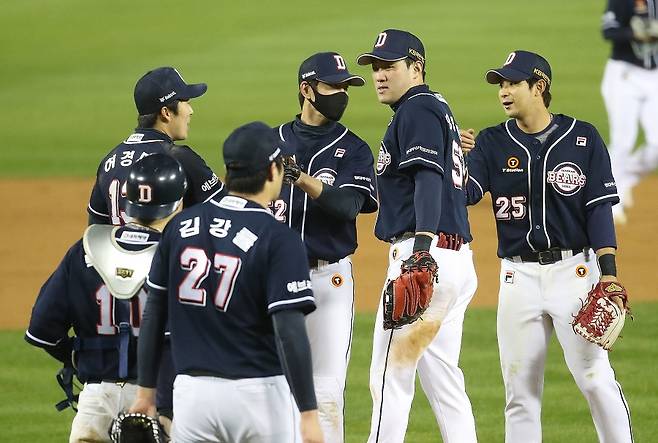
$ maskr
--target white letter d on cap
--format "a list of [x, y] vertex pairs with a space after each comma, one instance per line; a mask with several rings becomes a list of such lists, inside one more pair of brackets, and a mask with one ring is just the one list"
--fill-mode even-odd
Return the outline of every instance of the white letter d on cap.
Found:
[[515, 57], [517, 53], [513, 52], [509, 54], [504, 64], [504, 66], [505, 66], [511, 63]]
[[377, 47], [381, 47], [383, 46], [385, 42], [387, 37], [387, 33], [383, 32], [379, 34], [376, 42], [374, 46]]

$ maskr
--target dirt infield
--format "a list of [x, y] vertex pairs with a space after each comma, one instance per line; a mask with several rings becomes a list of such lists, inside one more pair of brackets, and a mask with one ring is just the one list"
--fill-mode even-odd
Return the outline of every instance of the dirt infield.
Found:
[[[0, 246], [0, 329], [25, 327], [34, 301], [42, 284], [54, 269], [71, 244], [80, 237], [86, 225], [86, 208], [92, 181], [79, 179], [53, 179], [49, 180], [0, 180], [0, 204], [4, 215], [0, 220], [1, 241]], [[620, 277], [627, 287], [633, 300], [658, 300], [658, 295], [653, 278], [655, 272], [653, 252], [658, 251], [658, 205], [655, 205], [654, 195], [658, 187], [658, 176], [652, 176], [644, 181], [635, 192], [635, 205], [629, 212], [629, 224], [618, 229]], [[357, 310], [371, 310], [376, 307], [386, 270], [387, 245], [375, 239], [373, 233], [374, 216], [360, 216], [359, 221], [359, 248], [354, 258], [357, 294]], [[496, 238], [490, 203], [483, 202], [469, 211], [475, 241], [473, 245], [480, 287], [472, 304], [480, 306], [492, 306], [496, 304], [499, 260], [495, 256]]]

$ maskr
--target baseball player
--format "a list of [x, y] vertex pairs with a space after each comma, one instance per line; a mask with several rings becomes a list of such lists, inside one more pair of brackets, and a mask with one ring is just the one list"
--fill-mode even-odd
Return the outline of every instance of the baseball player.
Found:
[[473, 296], [477, 283], [470, 247], [471, 235], [467, 216], [464, 190], [466, 171], [460, 146], [458, 126], [445, 98], [429, 89], [424, 82], [426, 62], [423, 44], [417, 37], [406, 31], [388, 29], [377, 36], [372, 52], [358, 56], [359, 65], [372, 65], [372, 76], [378, 100], [391, 107], [394, 113], [380, 146], [376, 169], [380, 207], [375, 228], [377, 238], [390, 243], [387, 283], [397, 278], [415, 254], [423, 251], [435, 266], [438, 262], [438, 279], [431, 302], [421, 321], [397, 329], [385, 330], [383, 326], [383, 310], [381, 304], [377, 314], [370, 372], [370, 388], [373, 401], [373, 409], [369, 442], [403, 442], [414, 392], [416, 369], [435, 416], [445, 442], [476, 442], [475, 426], [470, 402], [465, 390], [463, 373], [458, 366], [465, 309]]
[[305, 318], [312, 351], [314, 378], [320, 421], [327, 443], [344, 442], [344, 390], [350, 352], [354, 309], [354, 285], [351, 257], [357, 247], [356, 218], [358, 214], [377, 211], [377, 205], [372, 152], [364, 141], [338, 122], [347, 106], [349, 86], [364, 86], [364, 79], [349, 72], [342, 56], [334, 52], [315, 53], [301, 64], [298, 75], [299, 93], [301, 112], [293, 121], [280, 126], [276, 133], [286, 148], [285, 177], [289, 183], [283, 186], [281, 194], [271, 207], [277, 219], [291, 227], [300, 234], [305, 245], [311, 272], [311, 279], [317, 309]]
[[[656, 0], [608, 0], [606, 12], [603, 16], [602, 27], [603, 37], [612, 42], [612, 54], [606, 65], [601, 89], [608, 115], [610, 130], [609, 146], [612, 165], [616, 180], [618, 192], [621, 203], [613, 207], [613, 215], [618, 223], [626, 223], [627, 217], [624, 209], [632, 205], [631, 191], [643, 175], [653, 171], [658, 165], [658, 71], [658, 6]], [[645, 144], [634, 151], [638, 133], [638, 124], [642, 126], [645, 138]]]
[[199, 155], [187, 146], [174, 144], [175, 141], [187, 139], [192, 110], [190, 99], [203, 95], [207, 89], [206, 83], [187, 84], [176, 69], [169, 67], [161, 67], [148, 72], [137, 81], [134, 90], [134, 99], [138, 113], [138, 126], [135, 131], [103, 158], [98, 167], [96, 181], [91, 194], [88, 207], [89, 223], [98, 223], [118, 225], [125, 224], [126, 179], [128, 169], [135, 161], [154, 153], [165, 153], [177, 159], [185, 171], [188, 186], [184, 200], [185, 207], [208, 200], [222, 191], [224, 185]]
[[628, 406], [610, 365], [606, 351], [574, 333], [571, 323], [589, 289], [597, 282], [617, 281], [615, 259], [616, 240], [611, 206], [619, 201], [606, 147], [596, 129], [590, 124], [565, 115], [550, 113], [552, 75], [550, 65], [543, 57], [531, 52], [516, 50], [508, 56], [503, 67], [487, 71], [486, 81], [499, 86], [498, 97], [509, 120], [480, 132], [467, 158], [470, 177], [467, 188], [469, 205], [477, 203], [486, 192], [490, 192], [498, 237], [498, 254], [501, 264], [497, 328], [501, 365], [506, 394], [505, 421], [506, 442], [540, 442], [542, 438], [540, 418], [545, 358], [550, 337], [555, 330], [569, 369], [589, 405], [599, 439], [603, 442], [629, 442], [633, 440]]
[[[92, 225], [87, 228], [83, 237], [71, 247], [57, 269], [43, 286], [34, 306], [29, 326], [25, 336], [28, 343], [43, 348], [67, 367], [75, 367], [78, 379], [85, 384], [78, 401], [78, 410], [71, 427], [70, 442], [110, 442], [108, 428], [113, 418], [132, 403], [136, 392], [137, 364], [136, 351], [142, 313], [147, 297], [144, 284], [161, 231], [169, 219], [181, 208], [186, 186], [185, 175], [179, 163], [169, 155], [154, 154], [128, 167], [126, 212], [134, 221], [123, 226]], [[164, 356], [162, 363], [170, 366], [172, 361]], [[75, 337], [68, 337], [69, 328], [74, 329]], [[158, 382], [159, 386], [166, 386], [166, 379]]]
[[[278, 140], [269, 126], [255, 121], [237, 129], [225, 140], [223, 153], [227, 171], [226, 180], [229, 196], [186, 209], [170, 223], [157, 250], [147, 282], [150, 290], [143, 320], [139, 349], [138, 395], [131, 411], [152, 415], [158, 357], [167, 318], [171, 330], [172, 352], [177, 374], [174, 386], [174, 441], [235, 442], [322, 442], [313, 383], [310, 350], [303, 317], [315, 309], [305, 251], [298, 234], [276, 220], [266, 206], [280, 194], [283, 177], [283, 166]], [[298, 409], [301, 413], [301, 440], [299, 434]]]

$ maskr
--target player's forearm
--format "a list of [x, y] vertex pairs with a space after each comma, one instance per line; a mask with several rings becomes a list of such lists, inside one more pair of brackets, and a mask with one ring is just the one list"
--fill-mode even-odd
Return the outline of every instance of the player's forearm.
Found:
[[366, 196], [360, 192], [349, 188], [340, 188], [327, 185], [324, 185], [321, 194], [315, 201], [327, 212], [333, 216], [341, 220], [348, 221], [355, 220], [361, 210], [366, 199]]
[[604, 39], [612, 41], [634, 41], [634, 36], [633, 32], [630, 27], [610, 27], [602, 30], [602, 32]]
[[313, 199], [317, 199], [320, 195], [322, 191], [323, 187], [323, 183], [319, 180], [306, 174], [307, 173], [301, 172], [299, 179], [294, 184], [301, 189], [306, 193]]
[[605, 282], [606, 281], [617, 281], [616, 256], [616, 249], [611, 247], [599, 248], [601, 249], [596, 250], [597, 261], [601, 275], [600, 280]]
[[416, 226], [415, 231], [417, 235], [414, 245], [414, 251], [419, 250], [428, 250], [427, 238], [431, 240], [437, 231], [441, 214], [442, 176], [434, 170], [422, 168], [415, 172], [414, 206], [416, 219]]
[[157, 380], [159, 369], [160, 358], [162, 351], [167, 315], [167, 301], [166, 292], [161, 291], [151, 288], [143, 313], [138, 344], [138, 384], [143, 387], [148, 388], [155, 388], [157, 384]]
[[301, 311], [293, 310], [276, 311], [272, 316], [276, 344], [282, 368], [298, 407], [301, 412], [317, 409], [317, 403], [314, 390], [310, 343], [307, 336], [304, 316]]

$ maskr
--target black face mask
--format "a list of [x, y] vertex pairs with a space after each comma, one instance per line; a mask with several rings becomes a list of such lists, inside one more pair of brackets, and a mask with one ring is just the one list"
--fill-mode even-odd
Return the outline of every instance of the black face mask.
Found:
[[316, 89], [312, 87], [315, 94], [315, 101], [309, 101], [315, 109], [328, 119], [334, 121], [339, 121], [341, 118], [347, 106], [349, 97], [346, 92], [342, 92], [326, 95], [319, 93]]

